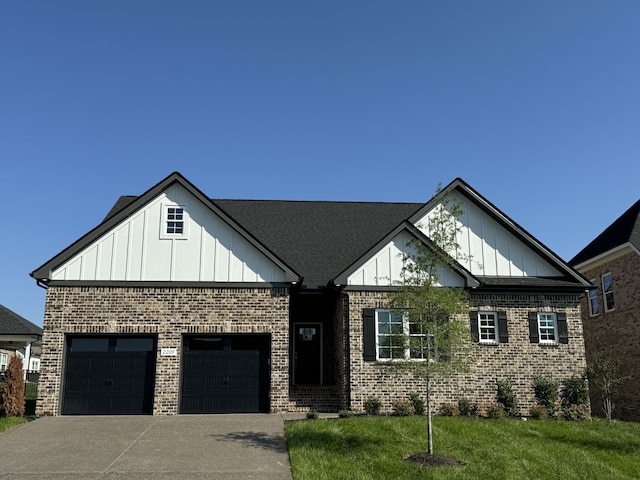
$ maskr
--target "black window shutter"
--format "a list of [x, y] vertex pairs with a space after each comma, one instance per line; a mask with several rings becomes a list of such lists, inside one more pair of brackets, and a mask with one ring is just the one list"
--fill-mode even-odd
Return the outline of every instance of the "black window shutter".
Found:
[[479, 342], [479, 336], [478, 315], [478, 311], [471, 311], [469, 312], [470, 320], [470, 324], [472, 341], [475, 342]]
[[365, 308], [363, 311], [363, 333], [364, 361], [376, 361], [376, 349], [375, 326], [375, 309], [371, 308]]
[[539, 343], [538, 321], [537, 316], [537, 312], [528, 312], [529, 332], [530, 343]]
[[508, 343], [508, 332], [507, 319], [507, 315], [506, 311], [497, 311], [498, 321], [498, 325], [499, 343]]
[[557, 323], [558, 331], [559, 343], [564, 344], [569, 344], [568, 329], [566, 313], [560, 311], [557, 315]]

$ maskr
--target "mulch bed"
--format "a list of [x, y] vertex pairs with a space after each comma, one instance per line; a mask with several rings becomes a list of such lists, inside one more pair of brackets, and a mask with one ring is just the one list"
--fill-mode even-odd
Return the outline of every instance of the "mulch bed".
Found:
[[421, 452], [410, 455], [404, 459], [407, 461], [429, 467], [461, 467], [465, 465], [464, 463], [454, 458], [443, 455], [435, 454], [429, 454], [425, 452]]

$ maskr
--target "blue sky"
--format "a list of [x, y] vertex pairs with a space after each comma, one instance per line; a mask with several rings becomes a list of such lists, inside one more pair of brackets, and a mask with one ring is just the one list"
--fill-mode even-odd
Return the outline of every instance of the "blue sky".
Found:
[[439, 185], [461, 177], [561, 257], [567, 261], [640, 197], [640, 2], [634, 0], [446, 1], [118, 1], [41, 1], [0, 2], [0, 153], [4, 211], [0, 279], [0, 303], [41, 326], [46, 293], [27, 275], [100, 222], [120, 194], [139, 195], [173, 171], [179, 171], [210, 197], [225, 198], [425, 202]]

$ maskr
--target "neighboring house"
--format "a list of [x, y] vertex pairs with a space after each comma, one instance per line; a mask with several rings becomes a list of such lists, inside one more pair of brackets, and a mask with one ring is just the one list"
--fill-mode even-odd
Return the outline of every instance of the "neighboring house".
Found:
[[460, 248], [474, 260], [441, 270], [440, 284], [469, 289], [472, 307], [467, 320], [477, 358], [470, 372], [434, 385], [435, 403], [454, 402], [460, 395], [485, 405], [495, 401], [496, 379], [511, 379], [523, 413], [533, 404], [532, 378], [541, 374], [561, 380], [584, 371], [585, 363], [579, 301], [589, 282], [459, 178], [425, 204], [298, 201], [212, 200], [177, 172], [172, 174], [141, 195], [121, 197], [99, 225], [30, 274], [47, 290], [38, 413], [42, 415], [73, 414], [157, 414], [239, 412], [336, 411], [347, 407], [360, 412], [367, 397], [378, 396], [387, 412], [395, 399], [406, 399], [411, 391], [424, 392], [423, 382], [408, 375], [396, 378], [383, 366], [394, 354], [385, 347], [385, 328], [398, 319], [389, 313], [387, 295], [400, 278], [403, 252], [410, 248], [409, 241], [430, 242], [422, 226], [446, 193], [462, 202]]
[[[589, 291], [583, 300], [582, 313], [587, 361], [595, 354], [601, 352], [611, 355], [621, 361], [622, 373], [629, 377], [619, 395], [613, 400], [615, 405], [613, 414], [617, 418], [625, 420], [640, 420], [640, 326], [640, 199], [582, 250], [569, 262], [598, 288]], [[591, 391], [592, 410], [594, 414], [602, 414], [600, 407], [601, 401], [596, 392]]]
[[14, 312], [1, 305], [0, 306], [0, 374], [5, 370], [12, 355], [18, 355], [23, 361], [23, 370], [28, 371], [39, 370], [40, 360], [39, 356], [40, 352], [40, 343], [42, 336], [42, 329]]

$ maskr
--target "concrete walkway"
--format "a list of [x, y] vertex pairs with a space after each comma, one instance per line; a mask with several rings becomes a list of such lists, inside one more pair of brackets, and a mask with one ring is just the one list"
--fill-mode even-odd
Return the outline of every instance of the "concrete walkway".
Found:
[[163, 417], [142, 416], [82, 417], [44, 417], [0, 434], [0, 479], [69, 479], [73, 480], [134, 479], [156, 480], [175, 479], [233, 479], [292, 480], [291, 469], [284, 436], [284, 419], [281, 415], [249, 414], [245, 415], [183, 415]]

